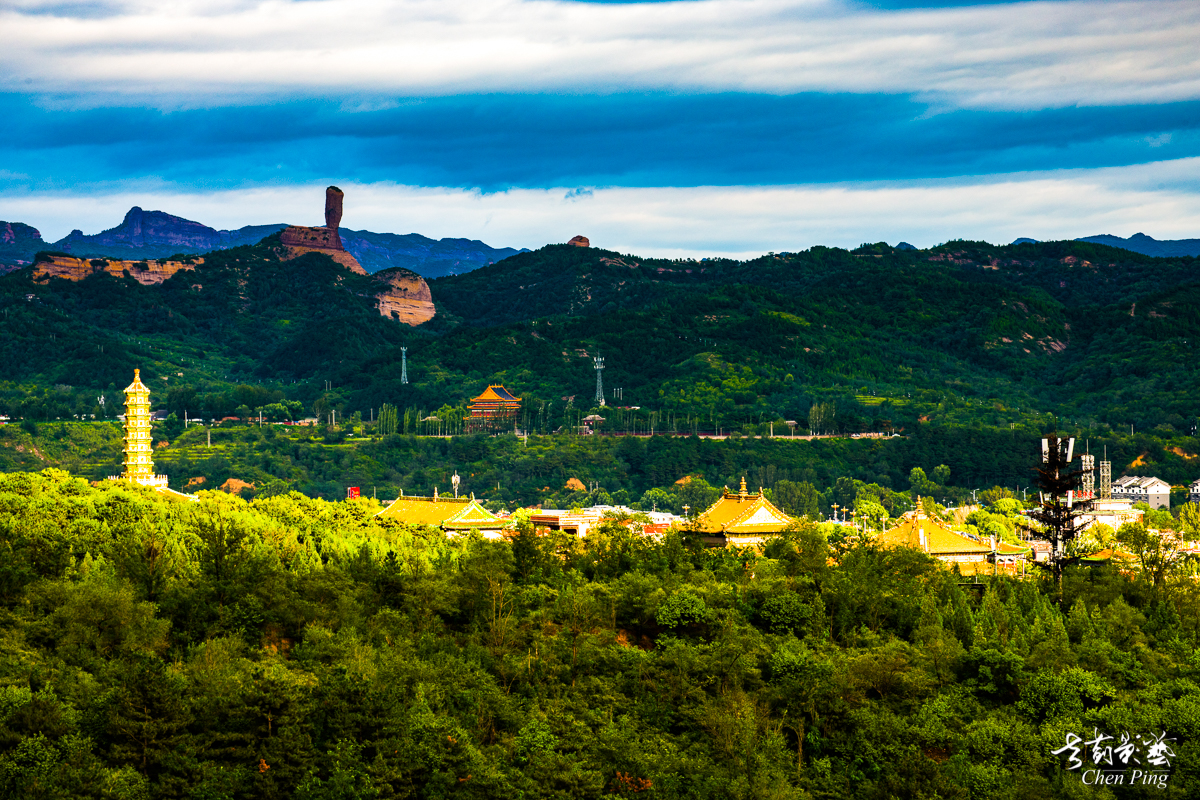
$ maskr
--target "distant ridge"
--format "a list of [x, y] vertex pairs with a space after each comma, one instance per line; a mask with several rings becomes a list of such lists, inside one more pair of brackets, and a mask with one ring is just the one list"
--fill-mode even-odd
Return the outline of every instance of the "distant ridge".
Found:
[[[19, 222], [0, 222], [0, 274], [30, 264], [38, 251], [55, 251], [79, 257], [105, 257], [132, 260], [162, 259], [178, 254], [198, 255], [217, 250], [253, 244], [289, 226], [283, 223], [247, 226], [234, 230], [218, 230], [197, 222], [156, 210], [148, 211], [136, 206], [128, 211], [120, 225], [90, 236], [77, 229], [57, 242], [46, 243], [36, 229]], [[399, 266], [430, 278], [464, 273], [528, 250], [511, 248], [494, 248], [480, 241], [461, 238], [446, 238], [439, 241], [414, 233], [403, 235], [343, 229], [341, 235], [344, 247], [370, 274]]]
[[1140, 232], [1127, 239], [1112, 235], [1100, 235], [1085, 237], [1076, 240], [1116, 247], [1154, 257], [1175, 257], [1200, 255], [1200, 239], [1158, 240]]

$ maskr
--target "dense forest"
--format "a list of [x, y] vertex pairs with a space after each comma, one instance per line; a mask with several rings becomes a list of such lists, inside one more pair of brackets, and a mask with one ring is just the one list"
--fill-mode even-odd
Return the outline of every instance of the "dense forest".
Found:
[[[755, 553], [700, 548], [683, 533], [649, 540], [610, 520], [585, 539], [536, 535], [519, 515], [509, 541], [458, 538], [378, 521], [371, 499], [330, 503], [291, 493], [247, 502], [215, 491], [184, 502], [116, 482], [94, 486], [58, 470], [0, 475], [0, 796], [27, 798], [439, 798], [443, 797], [950, 798], [1195, 797], [1200, 787], [1200, 590], [1187, 565], [1153, 580], [1100, 567], [1068, 569], [1061, 608], [1041, 580], [963, 579], [920, 552], [827, 541], [816, 526], [799, 526]], [[1165, 785], [1086, 787], [1061, 750], [1071, 737], [1099, 734], [1133, 737], [1143, 766], [1160, 736], [1170, 749]]]

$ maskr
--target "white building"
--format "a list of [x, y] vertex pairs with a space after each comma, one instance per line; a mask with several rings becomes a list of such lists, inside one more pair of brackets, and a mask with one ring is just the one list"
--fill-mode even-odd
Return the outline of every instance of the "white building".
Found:
[[1189, 502], [1200, 504], [1200, 478], [1190, 484], [1189, 491]]
[[1127, 500], [1133, 503], [1146, 503], [1153, 509], [1168, 509], [1170, 505], [1170, 484], [1155, 477], [1124, 476], [1112, 482], [1112, 498]]

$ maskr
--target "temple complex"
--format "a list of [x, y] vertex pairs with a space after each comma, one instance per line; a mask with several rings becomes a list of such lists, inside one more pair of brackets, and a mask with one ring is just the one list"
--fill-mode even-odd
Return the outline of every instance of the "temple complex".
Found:
[[375, 516], [405, 524], [437, 527], [449, 533], [461, 533], [477, 529], [487, 538], [499, 538], [505, 522], [481, 506], [474, 498], [439, 497], [436, 491], [432, 497], [402, 495]]
[[470, 415], [467, 424], [469, 430], [485, 430], [503, 423], [506, 424], [515, 419], [521, 410], [521, 399], [512, 395], [503, 385], [489, 385], [483, 393], [472, 399], [469, 407]]
[[744, 477], [742, 478], [739, 492], [733, 493], [726, 488], [720, 499], [696, 518], [691, 528], [704, 536], [707, 545], [744, 547], [761, 545], [767, 538], [779, 534], [794, 523], [793, 519], [781, 511], [763, 496], [762, 489], [757, 493], [748, 493]]
[[154, 474], [151, 435], [151, 421], [149, 388], [140, 381], [140, 369], [135, 369], [134, 381], [125, 389], [124, 452], [124, 471], [120, 478], [134, 482], [144, 486], [161, 489], [166, 488], [168, 481], [167, 476]]

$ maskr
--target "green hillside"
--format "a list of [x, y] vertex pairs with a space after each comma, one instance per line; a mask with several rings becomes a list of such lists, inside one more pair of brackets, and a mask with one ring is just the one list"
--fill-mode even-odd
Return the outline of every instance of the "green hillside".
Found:
[[[308, 412], [318, 407], [367, 417], [384, 403], [427, 413], [461, 406], [489, 382], [503, 382], [527, 401], [522, 426], [542, 433], [569, 426], [594, 405], [593, 355], [605, 357], [609, 405], [639, 406], [638, 414], [608, 410], [614, 424], [677, 431], [758, 430], [793, 419], [802, 431], [912, 430], [919, 420], [997, 426], [1056, 423], [1191, 434], [1195, 426], [1200, 295], [1192, 258], [1156, 259], [1091, 243], [1061, 242], [1002, 247], [958, 241], [927, 251], [898, 251], [876, 244], [851, 252], [824, 247], [741, 262], [649, 260], [591, 248], [549, 246], [473, 272], [430, 282], [439, 316], [415, 330], [382, 318], [372, 308], [373, 279], [352, 274], [318, 254], [280, 263], [270, 241], [217, 253], [197, 270], [152, 287], [106, 276], [33, 285], [27, 269], [0, 278], [3, 336], [0, 348], [0, 405], [10, 413], [51, 418], [92, 408], [96, 395], [122, 387], [136, 364], [146, 369], [159, 401], [178, 413], [224, 416], [236, 410], [238, 385], [298, 400]], [[408, 347], [409, 384], [400, 382], [400, 346]], [[70, 400], [45, 396], [50, 385]]]

